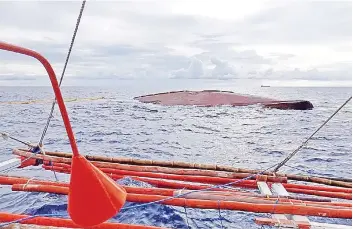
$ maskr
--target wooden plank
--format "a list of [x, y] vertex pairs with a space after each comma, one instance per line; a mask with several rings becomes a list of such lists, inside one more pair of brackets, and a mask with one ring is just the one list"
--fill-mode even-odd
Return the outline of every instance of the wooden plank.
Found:
[[[264, 225], [269, 225], [277, 227], [296, 228], [303, 227], [313, 229], [348, 229], [353, 227], [351, 226], [335, 224], [320, 223], [316, 222], [310, 222], [306, 216], [298, 215], [290, 215], [274, 214], [271, 219], [263, 219], [265, 218], [256, 219], [256, 223]], [[273, 192], [273, 194], [281, 196], [289, 196], [289, 194], [281, 183], [273, 183], [270, 192]], [[262, 189], [269, 193], [265, 186], [269, 187], [267, 185], [264, 181], [263, 184], [259, 184], [260, 182], [257, 183], [261, 192]]]
[[256, 218], [255, 220], [256, 224], [261, 225], [265, 225], [282, 228], [296, 228], [296, 229], [300, 228], [315, 229], [347, 229], [352, 228], [351, 226], [334, 224], [321, 223], [313, 222], [303, 222], [291, 220], [277, 219], [260, 218]]
[[[258, 187], [261, 193], [261, 194], [268, 195], [272, 195], [272, 193], [266, 182], [257, 182]], [[288, 218], [283, 214], [272, 214], [272, 218], [277, 219], [282, 219], [286, 220]]]
[[296, 221], [308, 221], [309, 223], [309, 219], [305, 216], [299, 215], [292, 215], [292, 217], [291, 218]]
[[310, 222], [311, 227], [309, 228], [312, 229], [350, 229], [353, 227], [351, 226], [335, 224], [320, 223], [314, 222]]
[[[289, 196], [289, 194], [282, 184], [280, 183], [273, 183], [271, 187], [272, 191], [275, 194], [282, 196]], [[308, 218], [306, 216], [296, 215], [287, 215], [287, 218], [296, 221], [306, 222], [310, 222]]]
[[289, 194], [282, 184], [280, 183], [273, 183], [271, 187], [272, 192], [278, 195], [283, 196], [289, 196]]
[[272, 193], [270, 189], [267, 184], [268, 183], [262, 182], [257, 182], [258, 187], [261, 193], [261, 194], [268, 195], [272, 195]]

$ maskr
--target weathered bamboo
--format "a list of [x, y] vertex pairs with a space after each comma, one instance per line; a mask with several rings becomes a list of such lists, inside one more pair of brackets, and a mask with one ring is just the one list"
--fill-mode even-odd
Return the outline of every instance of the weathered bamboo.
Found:
[[[85, 155], [86, 158], [91, 161], [97, 161], [113, 163], [130, 164], [134, 165], [157, 166], [167, 167], [184, 168], [198, 169], [209, 170], [214, 170], [231, 172], [240, 173], [247, 173], [256, 174], [261, 172], [261, 170], [253, 170], [249, 169], [235, 168], [228, 166], [212, 165], [192, 163], [170, 161], [172, 162], [162, 161], [158, 161], [148, 160], [129, 158], [116, 158], [101, 156]], [[352, 188], [352, 183], [344, 182], [335, 180], [328, 178], [324, 178], [312, 176], [306, 176], [289, 174], [275, 173], [269, 172], [265, 172], [262, 174], [273, 176], [286, 177], [291, 180], [304, 181], [323, 184], [335, 186], [345, 187]], [[72, 157], [72, 154], [68, 153], [58, 152], [46, 152], [46, 155], [58, 157], [68, 159]], [[14, 149], [13, 153], [17, 155], [23, 155], [23, 153], [28, 152], [26, 149]], [[65, 159], [62, 163], [68, 163]], [[50, 161], [50, 157], [45, 158]]]
[[[160, 201], [160, 205], [161, 204], [176, 206], [182, 206], [194, 208], [209, 209], [219, 209], [234, 210], [252, 212], [265, 213], [286, 214], [305, 215], [326, 217], [335, 218], [352, 218], [352, 208], [333, 206], [315, 206], [302, 204], [292, 203], [279, 203], [273, 202], [273, 204], [236, 201], [213, 200], [193, 199], [179, 198], [167, 199], [167, 196], [155, 195], [145, 195], [128, 193], [127, 197], [127, 201], [141, 203], [148, 203], [156, 201]], [[65, 187], [60, 187], [60, 192], [57, 193], [63, 194]], [[55, 186], [50, 188], [50, 191], [55, 192]], [[25, 186], [23, 185], [21, 186], [17, 188], [24, 187]]]
[[[270, 199], [287, 198], [285, 199], [295, 200], [315, 202], [325, 202], [332, 203], [332, 205], [345, 206], [352, 207], [351, 203], [331, 202], [331, 200], [326, 198], [305, 197], [297, 196], [288, 196], [270, 195], [266, 195], [249, 192], [235, 190], [223, 189], [218, 188], [211, 191], [206, 191], [206, 192], [217, 193], [229, 193], [242, 196], [247, 196], [261, 198]], [[8, 185], [23, 184], [30, 185], [28, 184], [35, 185], [45, 185], [54, 186], [69, 187], [69, 183], [50, 181], [34, 179], [31, 179], [27, 177], [15, 176], [4, 175], [0, 175], [0, 185]], [[175, 189], [152, 188], [151, 190], [155, 190], [154, 195], [157, 191], [164, 192], [164, 196], [166, 192], [177, 192], [181, 190], [187, 189], [188, 187], [180, 186]], [[123, 186], [127, 191], [134, 191], [142, 194], [146, 193], [145, 188], [141, 188], [139, 192], [138, 192], [131, 187]], [[207, 186], [196, 186], [196, 190], [207, 188]], [[188, 189], [192, 192], [193, 190]]]
[[[305, 186], [305, 188], [301, 185], [291, 184], [291, 188], [286, 188], [286, 184], [282, 185], [290, 192], [306, 194], [313, 195], [329, 197], [334, 198], [348, 199], [352, 199], [352, 195], [351, 190], [342, 188], [338, 188], [319, 186]], [[243, 180], [239, 183], [232, 184], [232, 186], [235, 186], [247, 188], [253, 188], [251, 189], [257, 188], [256, 181], [252, 181], [248, 180], [246, 182]], [[44, 169], [65, 173], [70, 173], [70, 168], [66, 168], [57, 166], [47, 166], [43, 165]], [[106, 174], [114, 179], [120, 179], [125, 177], [126, 175], [111, 173], [106, 171]], [[141, 178], [145, 178], [147, 177], [142, 177], [130, 175], [134, 179], [141, 180]], [[179, 180], [169, 176], [167, 180]], [[341, 192], [338, 190], [333, 190], [335, 189], [343, 189], [345, 192]], [[160, 179], [149, 178], [149, 180], [158, 180]], [[210, 184], [210, 181], [205, 183]]]
[[[114, 169], [106, 168], [99, 168], [107, 174], [112, 174], [129, 176], [146, 177], [163, 179], [184, 181], [193, 182], [205, 183], [218, 184], [224, 184], [233, 182], [237, 182], [237, 185], [247, 188], [257, 188], [257, 183], [253, 180], [243, 180], [227, 178], [215, 177], [204, 176], [182, 175], [166, 174], [162, 173], [140, 172], [130, 171]], [[346, 188], [323, 186], [306, 185], [298, 184], [283, 183], [284, 188], [293, 188], [303, 190], [315, 190], [320, 191], [335, 192], [351, 194], [353, 189]], [[59, 163], [55, 165], [47, 166], [49, 165], [43, 165], [43, 169], [44, 168], [48, 170], [57, 169], [66, 169], [70, 172], [71, 167], [70, 165]]]
[[[189, 175], [204, 176], [226, 178], [238, 178], [236, 179], [248, 178], [252, 180], [256, 180], [257, 179], [262, 181], [282, 183], [287, 183], [287, 177], [279, 177], [263, 175], [258, 175], [247, 173], [239, 173], [220, 171], [209, 170], [193, 169], [186, 169], [174, 168], [155, 166], [144, 166], [132, 165], [116, 163], [112, 163], [96, 161], [92, 161], [92, 164], [99, 168], [104, 168], [124, 170], [128, 171], [143, 172], [149, 172], [170, 174], [183, 175]], [[65, 165], [70, 166], [70, 164], [66, 164], [50, 161], [43, 161], [44, 165], [65, 166]]]
[[[202, 200], [208, 200], [231, 201], [247, 203], [262, 204], [273, 204], [292, 205], [294, 204], [304, 206], [309, 206], [326, 208], [341, 209], [350, 209], [349, 203], [321, 202], [312, 202], [296, 200], [290, 200], [286, 198], [261, 198], [248, 196], [244, 196], [231, 193], [209, 192], [198, 192], [187, 194], [191, 191], [182, 190], [176, 191], [169, 189], [142, 188], [138, 187], [132, 187], [124, 186], [128, 194], [142, 194], [145, 196], [152, 195], [156, 195], [169, 197], [174, 196], [177, 198], [195, 199]], [[66, 195], [70, 192], [68, 187], [51, 185], [39, 184], [13, 184], [12, 187], [12, 191], [42, 192], [49, 193], [53, 193]], [[183, 194], [186, 196], [179, 197], [177, 196]]]
[[328, 185], [335, 186], [343, 187], [352, 188], [352, 183], [345, 182], [341, 181], [333, 180], [329, 178], [323, 178], [312, 176], [295, 175], [291, 174], [281, 174], [288, 177], [287, 178], [291, 180], [304, 181], [316, 183]]
[[345, 178], [331, 177], [327, 177], [317, 176], [315, 177], [326, 179], [330, 179], [332, 180], [345, 182], [352, 183], [352, 179], [350, 178]]

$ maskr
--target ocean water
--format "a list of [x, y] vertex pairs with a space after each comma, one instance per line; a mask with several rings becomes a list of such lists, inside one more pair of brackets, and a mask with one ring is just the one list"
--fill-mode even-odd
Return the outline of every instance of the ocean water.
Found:
[[[240, 85], [231, 81], [170, 80], [166, 81], [130, 81], [126, 80], [113, 87], [63, 87], [63, 97], [68, 98], [91, 98], [104, 97], [105, 99], [90, 101], [79, 101], [66, 103], [80, 152], [84, 154], [140, 158], [158, 160], [167, 160], [226, 165], [245, 168], [264, 169], [277, 163], [296, 148], [344, 102], [351, 94], [352, 88], [282, 88], [278, 87], [262, 88], [257, 85]], [[340, 177], [352, 177], [352, 110], [350, 102], [287, 164], [291, 167], [282, 167], [281, 172]], [[254, 223], [255, 217], [269, 215], [232, 211], [204, 210], [152, 204], [153, 205], [122, 211], [110, 221], [177, 228], [262, 228]], [[264, 109], [259, 106], [239, 107], [187, 107], [181, 106], [167, 107], [151, 104], [143, 104], [131, 99], [135, 96], [151, 93], [185, 89], [195, 90], [212, 89], [232, 90], [236, 92], [286, 100], [306, 99], [312, 102], [315, 109], [306, 111]], [[32, 142], [39, 142], [51, 105], [50, 103], [28, 104], [9, 104], [5, 102], [54, 98], [51, 87], [0, 87], [0, 130], [20, 139]], [[53, 194], [12, 192], [9, 187], [3, 186], [0, 190], [0, 211], [29, 214], [52, 213], [66, 214], [67, 201], [66, 197]], [[46, 149], [52, 151], [71, 151], [59, 111], [56, 109], [44, 142]], [[29, 167], [24, 169], [14, 169], [7, 174], [35, 177], [55, 180], [54, 174], [39, 167]], [[12, 158], [11, 148], [23, 146], [15, 141], [0, 139], [0, 161]], [[332, 219], [309, 217], [319, 222], [331, 222], [351, 225], [352, 220]], [[57, 173], [59, 180], [67, 181], [69, 176]], [[119, 182], [134, 183], [129, 178]], [[138, 204], [127, 203], [128, 207]]]

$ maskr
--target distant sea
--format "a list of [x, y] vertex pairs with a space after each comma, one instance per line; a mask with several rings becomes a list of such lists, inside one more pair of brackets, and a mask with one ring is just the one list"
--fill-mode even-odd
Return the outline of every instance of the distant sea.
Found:
[[[263, 169], [277, 163], [295, 149], [345, 101], [352, 93], [351, 87], [344, 88], [314, 87], [259, 87], [259, 85], [245, 85], [234, 84], [230, 81], [172, 80], [161, 82], [152, 80], [143, 82], [131, 81], [122, 81], [119, 85], [112, 87], [62, 87], [64, 98], [90, 98], [105, 97], [99, 100], [68, 102], [67, 107], [81, 154], [102, 155], [160, 160], [193, 162], [226, 165], [237, 167]], [[280, 171], [289, 173], [341, 177], [352, 177], [352, 106], [350, 101], [289, 163]], [[262, 228], [254, 223], [255, 217], [269, 215], [230, 211], [206, 210], [166, 206], [154, 204], [146, 207], [137, 208], [119, 213], [112, 221], [177, 228], [223, 228], [257, 228]], [[287, 100], [305, 99], [312, 102], [315, 109], [306, 111], [265, 109], [259, 106], [239, 107], [186, 107], [182, 106], [166, 107], [150, 104], [143, 104], [133, 100], [134, 96], [165, 91], [185, 89], [193, 90], [214, 89], [231, 90], [238, 93], [249, 94]], [[54, 98], [51, 87], [0, 87], [0, 130], [20, 139], [32, 142], [38, 142], [44, 127], [51, 105], [50, 103], [26, 104], [9, 104], [4, 102], [49, 99]], [[1, 187], [0, 192], [0, 211], [29, 214], [52, 213], [66, 214], [66, 197], [52, 194], [11, 192], [10, 187]], [[58, 109], [56, 109], [44, 142], [47, 151], [71, 151]], [[14, 169], [9, 174], [49, 179], [54, 180], [54, 174], [39, 167], [29, 167], [24, 169]], [[12, 159], [11, 148], [23, 146], [11, 140], [7, 141], [0, 139], [0, 160]], [[323, 222], [333, 222], [351, 225], [351, 220], [330, 219], [309, 217], [313, 220]], [[125, 178], [122, 182], [129, 184], [148, 185]], [[59, 180], [67, 181], [69, 176], [57, 173]], [[127, 207], [137, 204], [127, 203]]]

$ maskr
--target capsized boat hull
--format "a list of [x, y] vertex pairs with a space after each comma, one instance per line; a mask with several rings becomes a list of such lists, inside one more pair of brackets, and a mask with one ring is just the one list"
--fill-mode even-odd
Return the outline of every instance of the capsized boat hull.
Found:
[[282, 109], [303, 110], [308, 110], [314, 108], [311, 102], [303, 100], [289, 101], [283, 101], [267, 98], [249, 95], [245, 95], [237, 94], [233, 92], [229, 91], [207, 90], [201, 91], [176, 91], [153, 94], [145, 95], [133, 98], [144, 103], [150, 103], [164, 105], [168, 106], [183, 105], [206, 106], [220, 106], [224, 105], [233, 106], [245, 106], [259, 104], [265, 107], [270, 108]]

